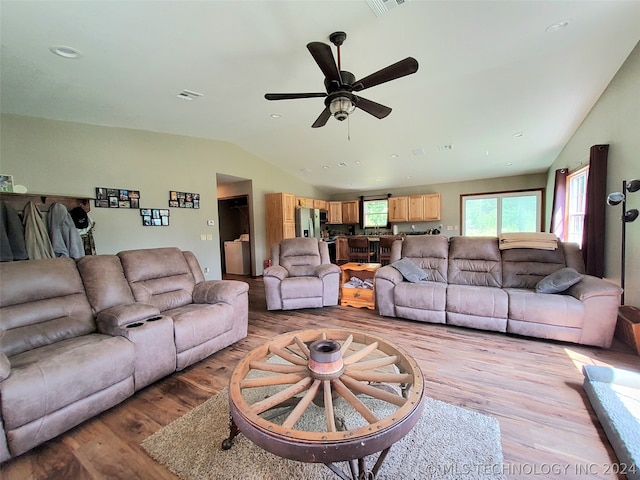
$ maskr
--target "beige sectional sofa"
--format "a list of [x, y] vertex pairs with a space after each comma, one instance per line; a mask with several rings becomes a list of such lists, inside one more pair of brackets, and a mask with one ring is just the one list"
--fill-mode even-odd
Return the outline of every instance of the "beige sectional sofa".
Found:
[[174, 248], [122, 251], [117, 255], [86, 256], [78, 260], [62, 258], [4, 263], [0, 264], [0, 404], [0, 462], [21, 454], [124, 400], [136, 391], [173, 372], [184, 368], [247, 336], [248, 310], [248, 284], [236, 281], [218, 280], [206, 281], [194, 254]]
[[375, 292], [380, 315], [434, 323], [440, 323], [604, 347], [609, 347], [613, 337], [621, 291], [617, 285], [602, 279], [586, 275], [577, 283], [566, 290], [555, 294], [535, 292], [535, 288], [538, 282], [554, 272], [569, 267], [580, 273], [584, 273], [584, 263], [577, 244], [558, 242], [558, 248], [554, 250], [527, 248], [500, 249], [498, 237], [451, 237], [425, 235], [407, 237], [402, 241], [396, 241], [392, 247], [391, 263], [406, 257], [427, 274], [427, 279], [416, 283], [407, 281], [395, 266], [388, 265], [377, 270]]

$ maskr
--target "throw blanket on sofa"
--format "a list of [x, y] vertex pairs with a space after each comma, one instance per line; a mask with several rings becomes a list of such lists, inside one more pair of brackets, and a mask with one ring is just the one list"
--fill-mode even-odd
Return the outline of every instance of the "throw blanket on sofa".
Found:
[[551, 233], [537, 232], [526, 232], [522, 233], [503, 233], [499, 235], [499, 248], [502, 250], [516, 248], [530, 248], [548, 250], [556, 250], [558, 246], [558, 240], [555, 234]]

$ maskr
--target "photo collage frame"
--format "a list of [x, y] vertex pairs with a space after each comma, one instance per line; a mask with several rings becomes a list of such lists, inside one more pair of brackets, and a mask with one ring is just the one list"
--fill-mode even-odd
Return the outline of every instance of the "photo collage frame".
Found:
[[194, 193], [174, 191], [169, 191], [169, 207], [180, 208], [189, 208], [200, 209], [200, 193]]
[[169, 226], [169, 209], [160, 209], [140, 208], [140, 214], [142, 218], [142, 222], [143, 226]]
[[102, 187], [96, 187], [95, 207], [104, 208], [123, 208], [138, 209], [140, 206], [140, 191], [138, 190], [121, 189]]

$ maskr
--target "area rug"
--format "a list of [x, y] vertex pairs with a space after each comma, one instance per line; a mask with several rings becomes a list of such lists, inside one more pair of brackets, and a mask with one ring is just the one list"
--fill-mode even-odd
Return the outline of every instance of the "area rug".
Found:
[[[221, 443], [229, 434], [229, 417], [228, 394], [226, 389], [198, 407], [158, 431], [143, 441], [142, 446], [150, 456], [167, 467], [183, 480], [280, 480], [288, 478], [311, 480], [328, 480], [339, 478], [322, 464], [312, 464], [287, 460], [264, 451], [241, 434], [237, 436], [230, 450], [221, 450]], [[426, 397], [424, 412], [415, 427], [400, 441], [393, 445], [378, 474], [377, 479], [404, 479], [408, 480], [439, 479], [504, 479], [499, 423], [494, 418]], [[367, 457], [367, 464], [370, 469], [376, 457]], [[338, 463], [341, 470], [348, 472], [347, 463]]]

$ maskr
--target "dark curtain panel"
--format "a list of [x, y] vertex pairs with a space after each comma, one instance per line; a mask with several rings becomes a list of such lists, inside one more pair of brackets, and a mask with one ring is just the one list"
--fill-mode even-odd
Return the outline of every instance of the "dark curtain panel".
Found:
[[552, 210], [550, 227], [549, 231], [557, 236], [560, 240], [565, 240], [565, 220], [566, 198], [566, 183], [568, 175], [568, 169], [559, 169], [555, 171], [555, 180]]
[[589, 174], [587, 184], [585, 214], [583, 232], [583, 245], [582, 250], [586, 268], [586, 273], [598, 277], [604, 277], [604, 267], [605, 237], [604, 233], [605, 225], [606, 197], [607, 163], [609, 145], [593, 145], [590, 150]]

